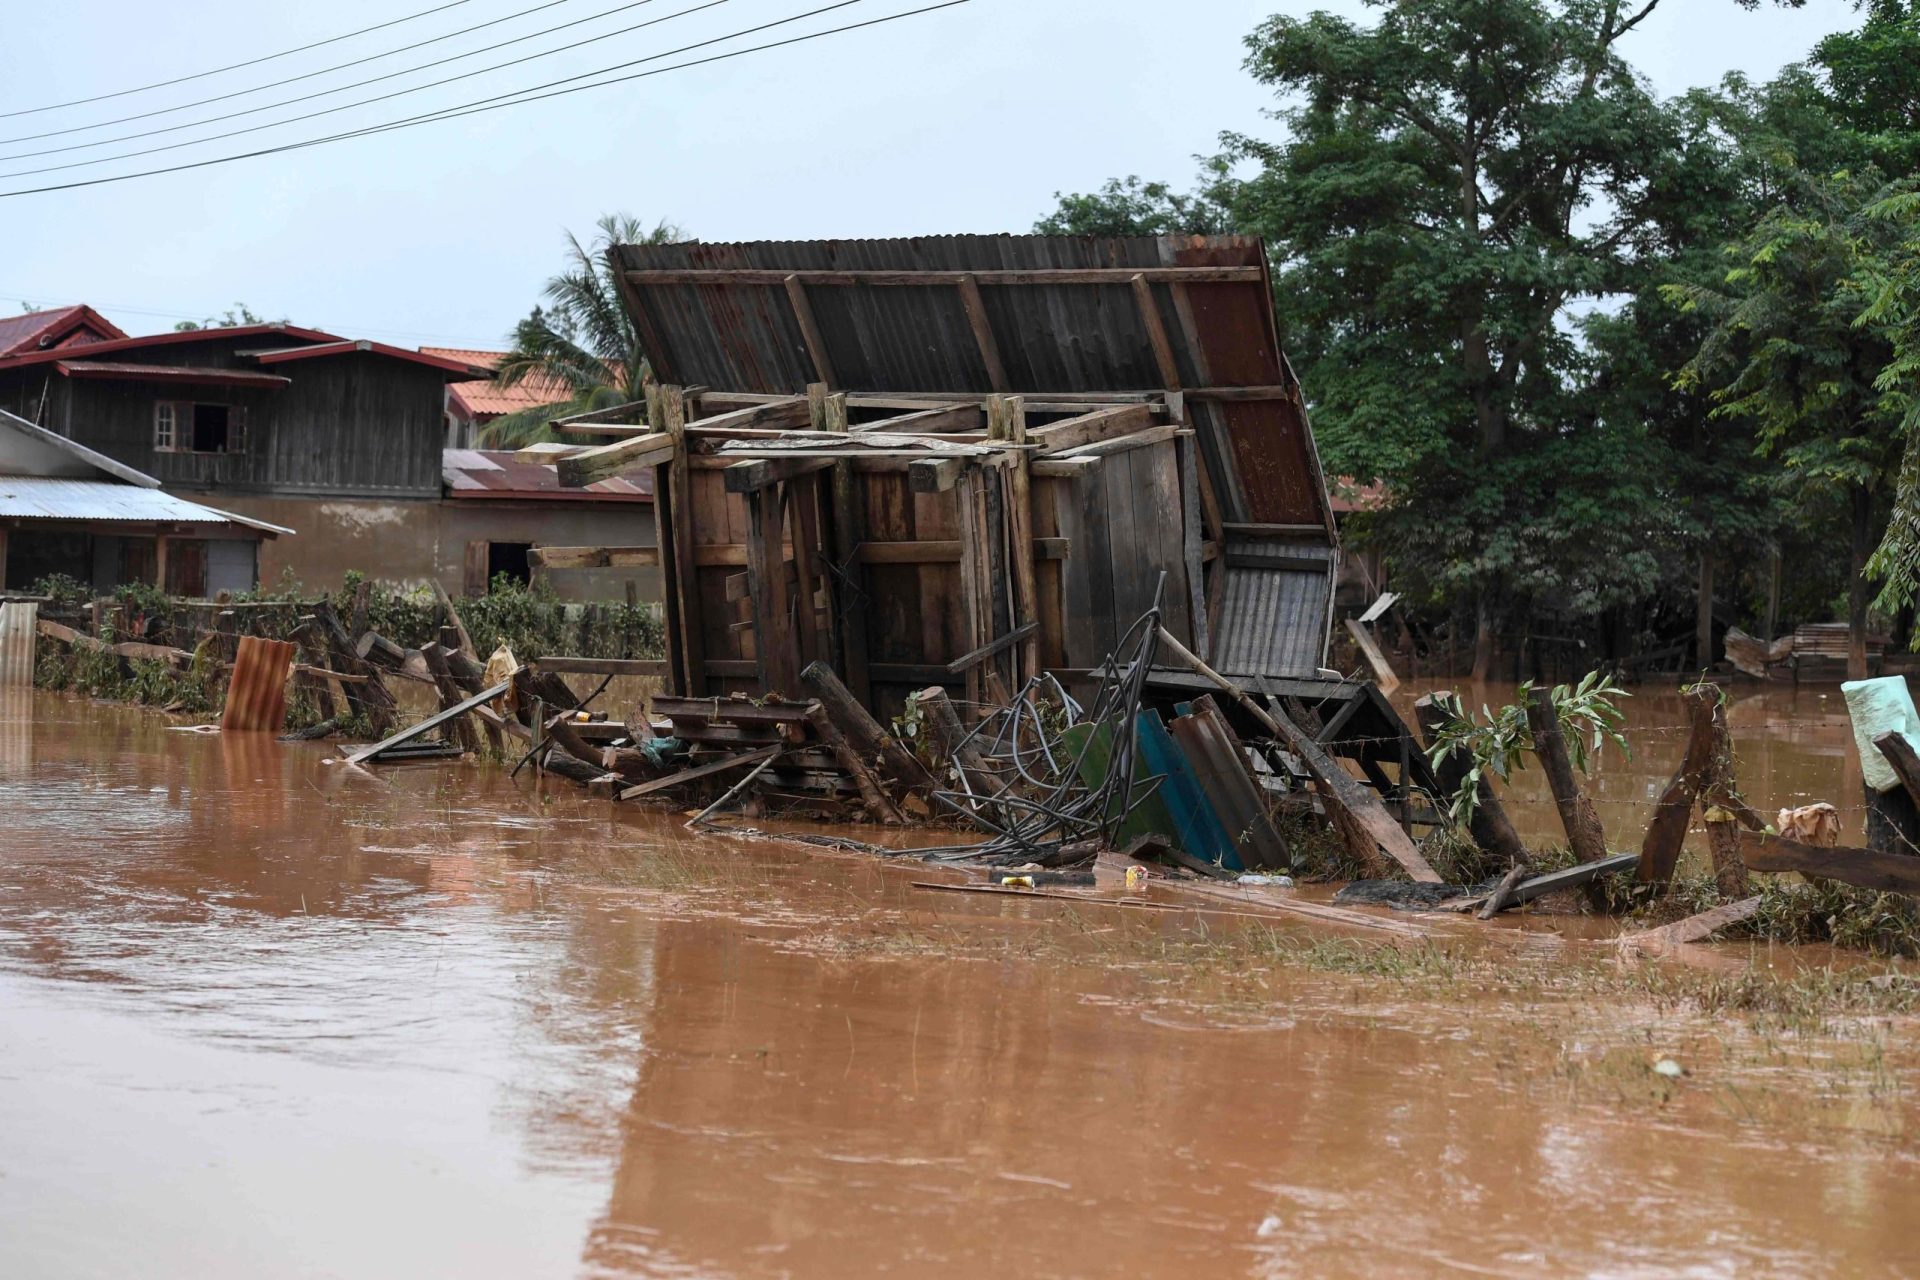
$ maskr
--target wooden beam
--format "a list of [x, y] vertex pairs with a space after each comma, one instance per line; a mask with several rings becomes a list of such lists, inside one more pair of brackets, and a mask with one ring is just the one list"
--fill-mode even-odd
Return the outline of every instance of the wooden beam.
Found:
[[804, 396], [787, 396], [755, 403], [686, 424], [686, 433], [697, 438], [718, 438], [731, 432], [761, 430], [784, 431], [807, 428], [810, 424], [810, 407]]
[[[783, 285], [818, 381], [829, 386], [836, 381], [829, 351], [819, 327], [808, 296], [805, 282], [799, 273], [773, 273], [779, 276], [778, 282]], [[634, 281], [636, 273], [629, 272], [628, 279]]]
[[1733, 902], [1720, 905], [1671, 924], [1619, 936], [1614, 941], [1624, 949], [1643, 948], [1658, 950], [1667, 946], [1703, 941], [1721, 929], [1745, 920], [1757, 913], [1763, 901], [1762, 896], [1756, 895]]
[[931, 285], [958, 285], [967, 278], [988, 287], [1084, 284], [1129, 285], [1136, 276], [1157, 282], [1218, 283], [1264, 282], [1264, 268], [1256, 266], [1180, 267], [1124, 267], [1024, 269], [970, 271], [878, 269], [859, 270], [709, 269], [637, 269], [624, 272], [625, 279], [635, 285], [756, 285], [793, 287], [789, 281], [811, 286], [921, 287]]
[[1033, 635], [1038, 627], [1037, 621], [1029, 621], [1012, 632], [1003, 635], [947, 664], [945, 669], [950, 675], [961, 675], [979, 663], [1009, 648]]
[[1159, 312], [1150, 281], [1144, 273], [1135, 273], [1130, 280], [1139, 313], [1148, 338], [1163, 385], [1170, 389], [1179, 389], [1181, 385], [1177, 366], [1169, 338]]
[[686, 679], [680, 691], [693, 696], [704, 691], [704, 624], [700, 614], [701, 594], [698, 587], [696, 570], [700, 564], [693, 544], [696, 504], [693, 498], [686, 431], [686, 407], [683, 393], [675, 387], [656, 387], [650, 411], [658, 417], [654, 425], [674, 438], [676, 446], [667, 465], [656, 472], [656, 494], [660, 477], [666, 479], [670, 513], [669, 530], [676, 581], [666, 584], [666, 590], [677, 598], [678, 650]]
[[345, 763], [358, 764], [374, 758], [390, 748], [420, 736], [459, 716], [467, 713], [505, 694], [511, 686], [511, 681], [505, 681], [484, 690], [453, 706], [447, 708], [370, 746], [362, 748], [343, 757]]
[[915, 459], [908, 464], [909, 490], [916, 493], [944, 492], [952, 489], [970, 459], [960, 456], [947, 455], [934, 458]]
[[599, 409], [549, 420], [549, 426], [564, 429], [575, 426], [618, 423], [622, 424], [645, 425], [648, 415], [647, 401], [641, 399]]
[[834, 456], [820, 456], [809, 453], [777, 458], [753, 458], [731, 463], [723, 472], [726, 491], [730, 493], [749, 493], [833, 467], [838, 459]]
[[1763, 872], [1798, 872], [1805, 875], [1828, 878], [1871, 889], [1920, 896], [1920, 857], [1847, 847], [1823, 848], [1767, 834], [1740, 830], [1738, 846], [1741, 858], [1749, 870]]
[[1121, 436], [1098, 440], [1079, 446], [1059, 450], [1052, 455], [1058, 459], [1108, 456], [1169, 441], [1182, 434], [1185, 429], [1171, 423], [1145, 429]]
[[675, 774], [622, 789], [614, 795], [617, 801], [626, 801], [650, 795], [673, 787], [732, 769], [769, 760], [789, 749], [785, 744], [779, 744], [704, 763], [681, 771]]
[[1028, 428], [1027, 440], [1039, 446], [1041, 455], [1058, 455], [1063, 451], [1145, 430], [1154, 425], [1155, 406], [1133, 404], [1104, 408], [1043, 426]]
[[571, 569], [653, 567], [661, 564], [660, 548], [651, 546], [545, 547], [536, 546], [527, 552], [530, 567], [550, 570]]
[[996, 392], [1006, 391], [1009, 386], [997, 343], [990, 325], [977, 279], [971, 274], [966, 274], [958, 281], [961, 300], [990, 384]]
[[871, 422], [855, 425], [850, 428], [854, 435], [867, 433], [912, 435], [949, 434], [977, 432], [984, 428], [984, 409], [980, 403], [916, 407], [913, 411]]
[[656, 465], [673, 457], [675, 439], [666, 433], [651, 432], [586, 450], [562, 458], [555, 464], [560, 486], [568, 488], [579, 488], [644, 467]]
[[1920, 806], [1920, 755], [1904, 734], [1895, 729], [1874, 737], [1873, 743], [1890, 765], [1916, 806]]

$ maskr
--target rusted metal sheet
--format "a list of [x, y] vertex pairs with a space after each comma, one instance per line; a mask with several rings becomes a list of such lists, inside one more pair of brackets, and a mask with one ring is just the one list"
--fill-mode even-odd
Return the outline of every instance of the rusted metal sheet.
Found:
[[[1279, 398], [1188, 402], [1228, 521], [1322, 525], [1333, 538], [1326, 492], [1296, 381], [1279, 348], [1262, 242], [1252, 237], [1125, 237], [955, 236], [911, 239], [620, 246], [612, 255], [622, 270], [978, 272], [1090, 268], [1255, 267], [1261, 280], [1189, 283], [1154, 282], [1148, 287], [1182, 388], [1278, 388]], [[1153, 337], [1129, 276], [1122, 272], [1109, 283], [1050, 283], [982, 288], [978, 295], [1008, 389], [1017, 393], [1167, 390]], [[715, 278], [715, 283], [627, 281], [626, 295], [663, 381], [741, 391], [800, 393], [817, 375], [802, 323], [783, 283]], [[805, 295], [839, 387], [862, 391], [986, 393], [997, 389], [969, 315], [966, 290], [944, 282], [927, 285], [804, 285]]]
[[10, 602], [0, 605], [0, 687], [30, 687], [33, 681], [38, 604], [31, 602]]
[[285, 689], [295, 651], [293, 643], [243, 635], [239, 640], [220, 728], [233, 731], [280, 730], [285, 719]]

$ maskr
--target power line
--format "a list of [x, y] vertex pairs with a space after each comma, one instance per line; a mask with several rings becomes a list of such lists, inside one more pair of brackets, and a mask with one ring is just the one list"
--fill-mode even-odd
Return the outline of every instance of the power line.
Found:
[[[670, 14], [565, 45], [403, 89], [282, 119], [192, 139], [82, 160], [0, 173], [0, 179], [63, 171], [180, 149], [352, 110], [359, 107], [410, 95], [463, 80], [480, 76], [610, 39], [730, 2], [726, 0], [704, 0], [704, 2]], [[164, 133], [246, 116], [405, 75], [409, 71], [401, 71], [321, 92], [190, 123], [168, 127], [101, 142], [1, 157], [0, 161], [25, 158]], [[427, 66], [440, 65], [471, 55], [462, 53]], [[529, 36], [503, 42], [490, 48], [498, 48], [518, 43]], [[625, 8], [637, 7], [654, 0], [633, 0]], [[843, 0], [843, 3], [857, 3], [861, 0]]]
[[120, 91], [37, 107], [0, 112], [0, 119], [40, 113], [127, 96], [257, 65], [399, 25], [465, 4], [470, 0], [451, 0], [435, 7], [354, 31], [294, 48], [209, 70]]
[[[890, 15], [605, 80], [544, 93], [545, 84], [392, 122], [252, 151], [131, 173], [0, 192], [0, 199], [78, 189], [210, 167], [325, 145], [329, 143], [384, 133], [620, 84], [892, 22], [965, 4], [972, 0], [942, 0], [936, 3]], [[664, 53], [553, 82], [549, 85], [560, 85], [709, 45], [860, 1], [844, 0], [837, 4]]]
[[[293, 84], [380, 60], [521, 18], [561, 4], [570, 3], [572, 0], [545, 0], [545, 2], [495, 19], [406, 45], [281, 80], [194, 101], [134, 114], [123, 117], [29, 135], [0, 139], [0, 146], [68, 135], [151, 118], [237, 98]], [[608, 11], [527, 35], [519, 39], [529, 39], [602, 17], [635, 5], [630, 3]], [[436, 62], [428, 63], [408, 70], [424, 70], [461, 57], [473, 56], [514, 42], [507, 41]], [[149, 134], [134, 134], [61, 149], [78, 149], [82, 146], [103, 145]], [[366, 80], [343, 86], [330, 92], [338, 92], [376, 81]], [[40, 151], [0, 159], [12, 159], [51, 153], [53, 151]], [[265, 110], [286, 103], [277, 103], [252, 109]], [[190, 124], [174, 127], [179, 128], [194, 127]], [[212, 120], [233, 118], [227, 115]], [[402, 71], [392, 75], [402, 75], [408, 72]], [[307, 100], [302, 98], [291, 100], [296, 102]], [[214, 121], [202, 121], [196, 123], [210, 123]], [[642, 4], [648, 0], [636, 0]]]

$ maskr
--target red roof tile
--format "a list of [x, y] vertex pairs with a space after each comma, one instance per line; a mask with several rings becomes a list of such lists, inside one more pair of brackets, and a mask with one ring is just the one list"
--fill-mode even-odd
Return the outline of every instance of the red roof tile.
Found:
[[[479, 422], [526, 409], [566, 403], [573, 397], [570, 389], [562, 381], [536, 372], [510, 387], [500, 386], [489, 379], [454, 383], [448, 388], [455, 415]], [[508, 353], [502, 352], [422, 346], [422, 354], [453, 360], [480, 368], [494, 369]]]

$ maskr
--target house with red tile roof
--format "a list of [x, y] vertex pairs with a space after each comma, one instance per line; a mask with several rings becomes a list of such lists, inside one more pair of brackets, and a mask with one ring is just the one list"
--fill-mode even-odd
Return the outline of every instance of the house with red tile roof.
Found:
[[[606, 491], [560, 491], [549, 470], [514, 456], [445, 452], [452, 388], [484, 383], [488, 367], [453, 354], [410, 350], [281, 322], [130, 337], [86, 306], [0, 319], [0, 408], [157, 480], [170, 493], [300, 533], [261, 545], [256, 580], [271, 584], [288, 574], [315, 590], [336, 586], [348, 569], [404, 584], [437, 579], [451, 592], [482, 591], [496, 572], [524, 578], [533, 546], [634, 545], [654, 541], [650, 492], [623, 480]], [[625, 582], [553, 582], [563, 596], [620, 598]]]
[[[500, 417], [531, 408], [562, 404], [570, 401], [572, 392], [563, 382], [547, 374], [533, 373], [510, 386], [498, 385], [492, 377], [449, 384], [447, 401], [448, 447], [471, 449], [477, 444], [478, 429]], [[460, 362], [492, 373], [507, 356], [507, 352], [422, 346], [423, 353]]]

